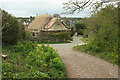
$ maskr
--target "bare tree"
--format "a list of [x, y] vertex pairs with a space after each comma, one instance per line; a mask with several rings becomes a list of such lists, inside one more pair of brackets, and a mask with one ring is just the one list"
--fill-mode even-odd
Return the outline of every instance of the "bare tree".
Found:
[[78, 13], [82, 11], [87, 8], [91, 9], [95, 11], [96, 9], [96, 11], [100, 8], [105, 4], [107, 4], [115, 2], [115, 3], [118, 2], [116, 3], [120, 2], [119, 0], [103, 0], [99, 1], [93, 0], [81, 0], [83, 1], [79, 0], [69, 0], [68, 2], [64, 3], [63, 2], [63, 7], [65, 10], [65, 14], [74, 14], [76, 11]]

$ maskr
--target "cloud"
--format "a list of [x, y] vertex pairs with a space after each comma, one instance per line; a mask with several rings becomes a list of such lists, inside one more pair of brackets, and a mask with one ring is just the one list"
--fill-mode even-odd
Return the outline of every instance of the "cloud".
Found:
[[[39, 14], [39, 15], [48, 13], [49, 14], [57, 14], [55, 13], [60, 14], [63, 12], [63, 7], [62, 3], [66, 1], [67, 0], [0, 0], [0, 5], [1, 3], [0, 7], [5, 10], [11, 14], [12, 14], [17, 17], [25, 17], [25, 16], [27, 17], [33, 15], [31, 16], [35, 15], [34, 16], [37, 14]], [[62, 15], [65, 16], [78, 16], [82, 17], [86, 16], [86, 13], [85, 12], [81, 14], [69, 15]]]

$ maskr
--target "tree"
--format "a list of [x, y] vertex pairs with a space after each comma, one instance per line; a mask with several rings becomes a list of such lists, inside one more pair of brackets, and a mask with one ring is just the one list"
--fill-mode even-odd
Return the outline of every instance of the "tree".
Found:
[[82, 23], [76, 23], [75, 26], [77, 34], [78, 35], [83, 35], [83, 33], [85, 29], [85, 25]]
[[[94, 51], [107, 51], [117, 53], [118, 35], [118, 6], [117, 8], [112, 5], [110, 5], [106, 6], [105, 8], [103, 8], [91, 17], [90, 17], [86, 23], [88, 32], [89, 40], [90, 40], [89, 42], [91, 43], [88, 43], [89, 49], [92, 49], [90, 50], [94, 49]], [[114, 15], [115, 14], [117, 15]]]
[[53, 17], [61, 17], [60, 14], [53, 14]]
[[84, 10], [85, 9], [89, 8], [91, 11], [93, 13], [100, 9], [101, 8], [105, 5], [106, 5], [106, 3], [108, 4], [111, 3], [115, 2], [113, 3], [118, 4], [120, 1], [118, 0], [103, 0], [99, 1], [93, 0], [82, 0], [84, 1], [76, 0], [70, 0], [67, 2], [62, 4], [65, 5], [63, 7], [65, 10], [65, 14], [74, 14], [75, 12], [79, 12], [78, 13]]
[[3, 43], [8, 44], [16, 44], [17, 42], [18, 41], [22, 39], [23, 39], [24, 32], [24, 28], [23, 24], [19, 22], [16, 18], [12, 16], [3, 10], [1, 10], [2, 12], [2, 39]]

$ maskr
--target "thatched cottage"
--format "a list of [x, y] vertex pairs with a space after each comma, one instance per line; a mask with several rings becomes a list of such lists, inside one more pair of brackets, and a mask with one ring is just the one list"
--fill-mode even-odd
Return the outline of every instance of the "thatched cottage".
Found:
[[56, 17], [52, 17], [51, 15], [47, 14], [44, 15], [36, 16], [34, 20], [29, 24], [28, 29], [32, 34], [32, 36], [36, 36], [37, 33], [42, 32], [57, 32], [66, 31], [70, 31], [70, 27], [69, 29], [65, 24], [60, 18]]

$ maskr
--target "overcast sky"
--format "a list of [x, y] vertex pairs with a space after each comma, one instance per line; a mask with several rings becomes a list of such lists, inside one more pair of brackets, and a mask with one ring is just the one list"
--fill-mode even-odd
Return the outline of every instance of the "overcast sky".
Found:
[[[62, 3], [66, 2], [66, 0], [0, 0], [0, 8], [3, 9], [9, 13], [17, 17], [24, 17], [35, 16], [36, 14], [43, 15], [41, 14], [45, 14], [47, 13], [52, 15], [55, 14], [61, 14], [64, 10], [63, 11], [63, 7]], [[68, 15], [62, 15], [62, 16], [66, 17], [64, 16], [69, 17], [86, 17], [88, 16], [88, 12], [84, 11], [82, 12], [78, 13], [80, 14]]]

